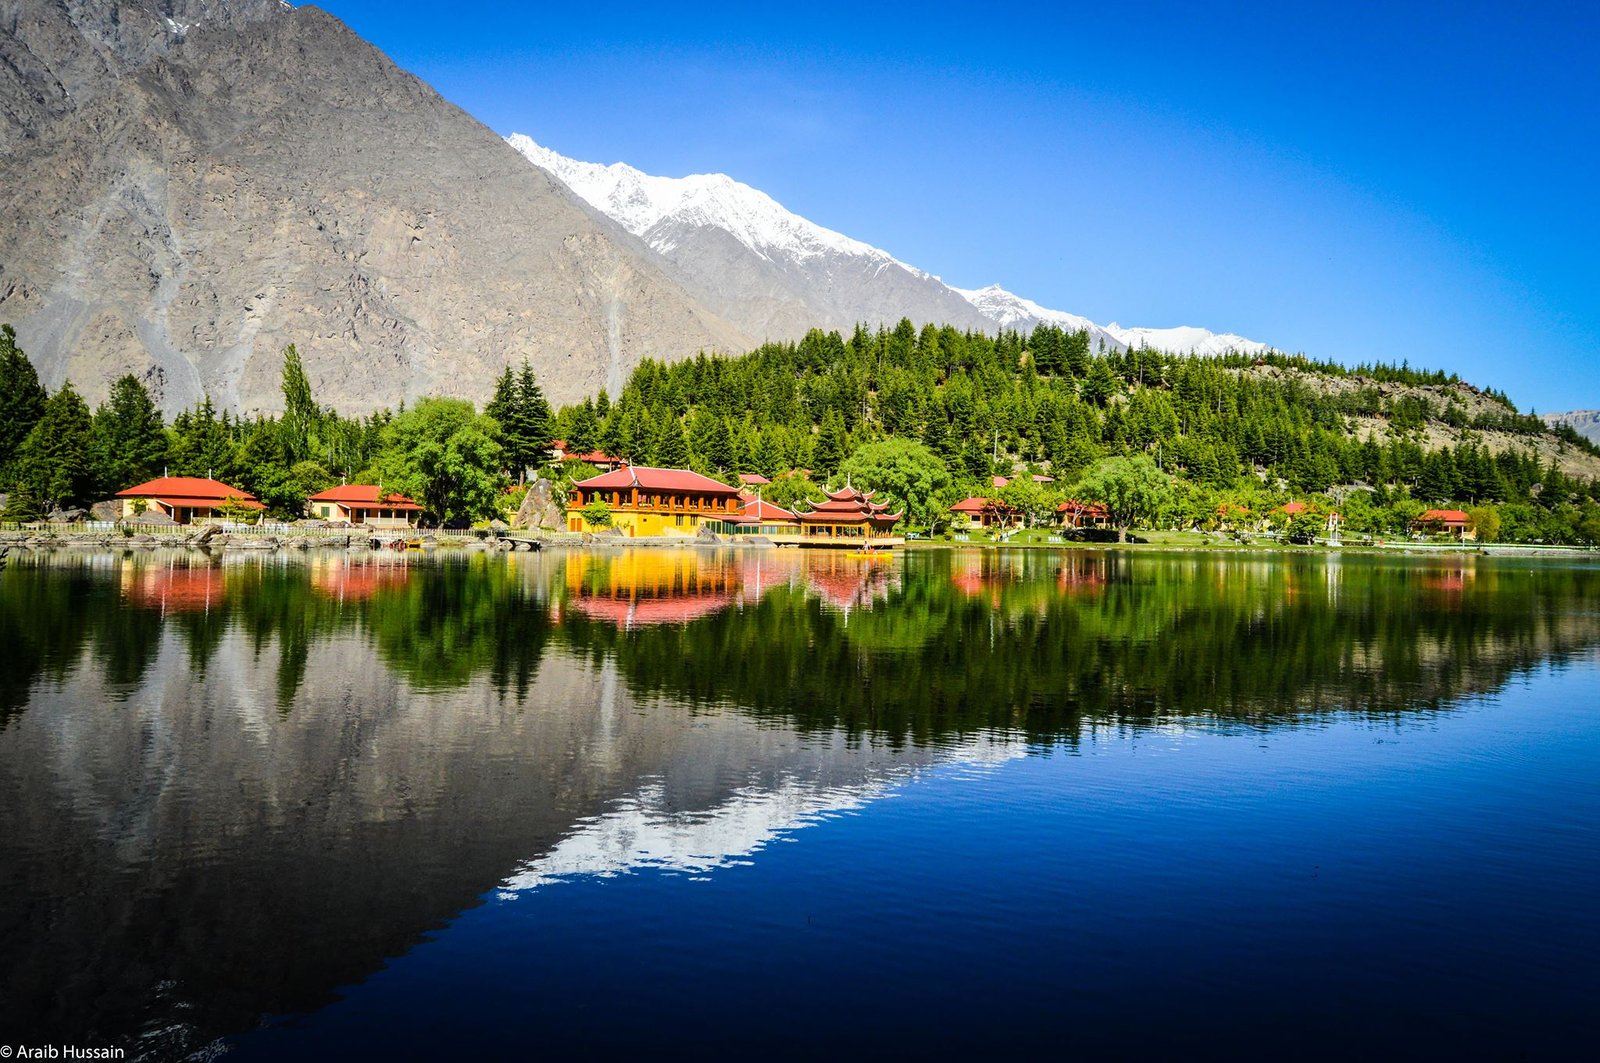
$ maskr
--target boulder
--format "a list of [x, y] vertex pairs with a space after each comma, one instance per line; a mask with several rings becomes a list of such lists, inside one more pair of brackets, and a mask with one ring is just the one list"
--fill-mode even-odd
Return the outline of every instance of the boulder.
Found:
[[563, 529], [565, 524], [564, 512], [555, 497], [553, 484], [541, 476], [531, 483], [521, 505], [511, 521], [511, 527], [517, 529], [532, 529], [536, 528]]
[[80, 508], [74, 507], [70, 508], [60, 508], [53, 510], [48, 514], [47, 519], [50, 523], [80, 523], [88, 518], [88, 511]]

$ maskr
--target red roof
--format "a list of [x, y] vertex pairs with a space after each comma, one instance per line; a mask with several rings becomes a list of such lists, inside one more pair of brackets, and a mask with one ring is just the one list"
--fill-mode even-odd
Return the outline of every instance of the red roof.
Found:
[[1008, 485], [1010, 481], [1010, 478], [996, 475], [992, 477], [992, 485], [996, 488], [1002, 488]]
[[971, 496], [951, 506], [951, 511], [966, 513], [980, 513], [990, 508], [1001, 509], [1003, 504], [984, 496]]
[[244, 490], [212, 479], [180, 476], [158, 478], [115, 493], [116, 497], [149, 498], [191, 506], [198, 504], [215, 506], [229, 500], [237, 501], [252, 509], [267, 508]]
[[322, 501], [369, 506], [380, 506], [398, 510], [421, 511], [422, 507], [406, 496], [396, 493], [386, 494], [381, 501], [378, 497], [378, 487], [373, 485], [346, 484], [309, 496], [307, 501]]
[[1109, 519], [1109, 512], [1103, 503], [1083, 503], [1076, 500], [1067, 500], [1057, 505], [1057, 512], [1081, 515], [1087, 515], [1099, 519]]
[[759, 474], [751, 473], [739, 474], [739, 479], [742, 484], [751, 485], [764, 485], [772, 483], [769, 479]]
[[574, 487], [589, 489], [627, 489], [636, 486], [645, 490], [683, 492], [727, 496], [737, 496], [737, 489], [689, 470], [656, 468], [640, 466], [626, 466], [573, 484]]
[[1292, 501], [1280, 507], [1280, 511], [1288, 515], [1295, 515], [1307, 511], [1309, 508], [1307, 504], [1299, 501]]
[[735, 522], [741, 523], [758, 524], [763, 522], [784, 521], [794, 522], [797, 517], [790, 511], [763, 500], [755, 499], [746, 503]]
[[1422, 522], [1456, 523], [1465, 524], [1470, 523], [1470, 517], [1466, 512], [1459, 510], [1449, 510], [1433, 509], [1425, 512], [1417, 519]]

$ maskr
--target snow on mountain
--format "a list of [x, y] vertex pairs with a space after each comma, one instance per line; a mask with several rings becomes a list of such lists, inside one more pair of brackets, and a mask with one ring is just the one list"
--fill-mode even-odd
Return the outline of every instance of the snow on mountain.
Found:
[[[680, 178], [654, 177], [624, 163], [605, 165], [569, 159], [521, 134], [511, 134], [506, 141], [527, 159], [557, 176], [575, 193], [637, 236], [644, 237], [669, 219], [722, 229], [761, 257], [785, 255], [800, 259], [829, 254], [866, 257], [922, 274], [881, 250], [815, 224], [783, 208], [767, 194], [722, 174], [698, 174]], [[646, 239], [656, 251], [667, 253], [675, 246], [670, 240]]]
[[520, 134], [511, 134], [505, 140], [533, 164], [551, 173], [582, 199], [642, 240], [666, 259], [676, 278], [719, 314], [755, 335], [794, 338], [813, 326], [847, 331], [859, 322], [892, 325], [902, 317], [988, 331], [997, 326], [1027, 331], [1040, 323], [1089, 332], [1093, 349], [1119, 350], [1142, 345], [1173, 353], [1217, 354], [1230, 350], [1255, 353], [1269, 349], [1264, 343], [1193, 327], [1160, 329], [1101, 326], [1081, 316], [1041, 306], [995, 285], [975, 290], [955, 289], [931, 274], [901, 262], [887, 252], [814, 223], [791, 212], [763, 192], [718, 173], [674, 178], [652, 176], [624, 163], [605, 165], [572, 160]]
[[1188, 326], [1161, 329], [1147, 328], [1124, 328], [1114, 322], [1104, 327], [1106, 331], [1115, 336], [1124, 345], [1130, 348], [1146, 347], [1174, 354], [1218, 355], [1232, 351], [1247, 354], [1260, 354], [1272, 349], [1269, 345], [1231, 333], [1217, 334], [1203, 328]]
[[1085, 330], [1090, 333], [1091, 349], [1096, 349], [1100, 340], [1104, 341], [1108, 349], [1120, 349], [1126, 345], [1119, 337], [1086, 318], [1066, 312], [1050, 309], [1008, 291], [996, 284], [977, 290], [954, 289], [989, 319], [1006, 329], [1029, 330], [1040, 324], [1050, 324], [1069, 331]]

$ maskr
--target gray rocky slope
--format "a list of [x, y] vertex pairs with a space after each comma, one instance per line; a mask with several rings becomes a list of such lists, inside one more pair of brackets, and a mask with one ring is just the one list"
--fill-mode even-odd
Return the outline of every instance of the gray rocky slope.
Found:
[[1569, 412], [1546, 414], [1542, 415], [1545, 422], [1552, 425], [1563, 424], [1571, 425], [1578, 433], [1595, 442], [1600, 444], [1600, 410], [1578, 410]]
[[529, 357], [554, 400], [568, 401], [620, 380], [640, 359], [746, 348], [752, 338], [708, 309], [665, 273], [645, 246], [323, 11], [266, 0], [0, 0], [0, 310], [52, 388], [68, 377], [93, 401], [124, 371], [144, 377], [169, 413], [208, 394], [221, 405], [248, 411], [277, 409], [281, 349], [297, 343], [320, 400], [352, 414], [430, 393], [484, 398], [502, 366]]

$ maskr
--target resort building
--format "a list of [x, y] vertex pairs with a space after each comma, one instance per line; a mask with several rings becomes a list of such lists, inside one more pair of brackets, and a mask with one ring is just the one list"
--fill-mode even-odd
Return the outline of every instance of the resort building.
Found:
[[869, 539], [894, 537], [893, 527], [904, 515], [900, 513], [889, 514], [887, 505], [870, 501], [876, 492], [862, 492], [848, 485], [843, 489], [827, 493], [827, 499], [807, 511], [794, 513], [803, 538], [815, 540], [828, 539]]
[[1463, 540], [1476, 538], [1476, 532], [1470, 527], [1471, 519], [1466, 512], [1455, 509], [1430, 509], [1421, 514], [1415, 522], [1414, 529], [1420, 533], [1429, 534], [1450, 533]]
[[361, 524], [377, 528], [404, 528], [414, 526], [422, 514], [422, 507], [409, 497], [391, 491], [379, 497], [380, 487], [375, 485], [346, 484], [309, 496], [307, 500], [306, 516], [338, 523]]
[[780, 535], [800, 535], [800, 524], [795, 513], [756, 497], [744, 501], [739, 513], [725, 522], [734, 534], [775, 536]]
[[1108, 509], [1102, 503], [1085, 503], [1070, 499], [1059, 504], [1057, 508], [1058, 522], [1061, 527], [1069, 529], [1102, 528], [1109, 526], [1110, 522]]
[[242, 489], [209, 478], [164, 476], [117, 492], [120, 519], [132, 521], [151, 516], [165, 517], [179, 524], [189, 524], [199, 520], [215, 519], [225, 505], [256, 511], [264, 511], [266, 507], [252, 495]]
[[628, 536], [694, 535], [704, 523], [719, 531], [725, 522], [733, 521], [743, 506], [737, 489], [688, 470], [625, 466], [573, 484], [568, 503], [568, 530], [575, 532], [606, 531], [608, 525], [593, 526], [581, 511], [591, 503], [602, 502], [610, 509], [610, 525]]
[[598, 450], [583, 452], [569, 451], [565, 440], [552, 440], [551, 448], [555, 462], [581, 462], [593, 465], [599, 468], [609, 470], [624, 467], [627, 463], [627, 459], [610, 456]]
[[1022, 515], [1019, 511], [997, 499], [983, 496], [972, 496], [953, 504], [950, 508], [952, 513], [964, 516], [970, 521], [984, 528], [995, 527], [1009, 528], [1019, 526], [1022, 520]]

